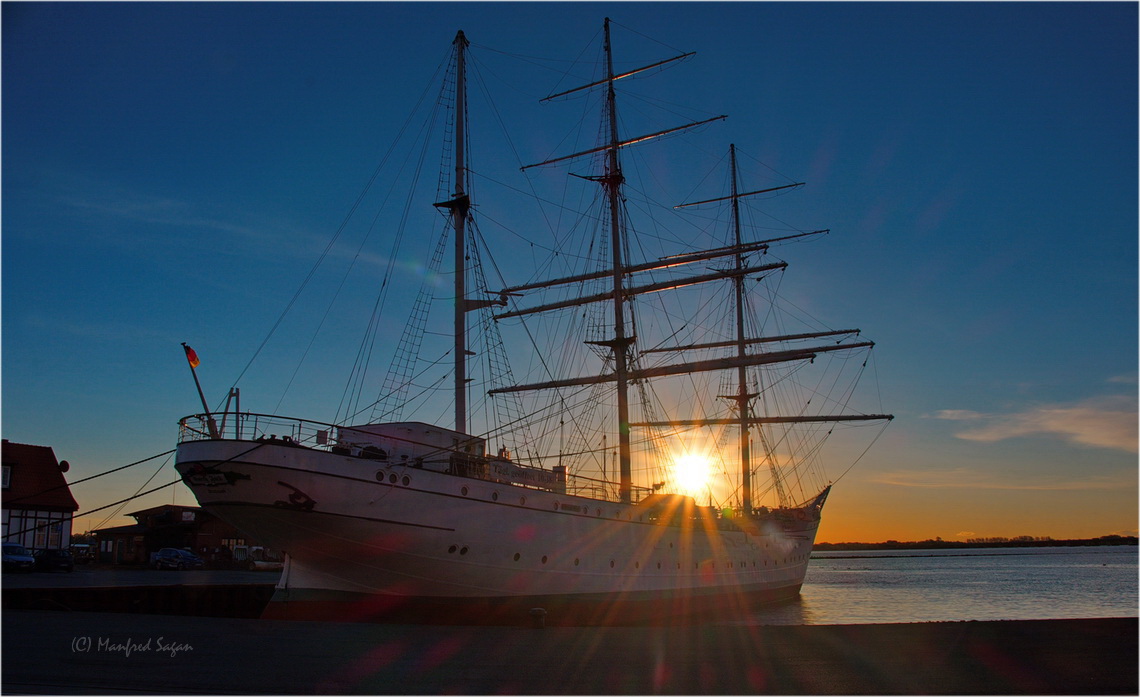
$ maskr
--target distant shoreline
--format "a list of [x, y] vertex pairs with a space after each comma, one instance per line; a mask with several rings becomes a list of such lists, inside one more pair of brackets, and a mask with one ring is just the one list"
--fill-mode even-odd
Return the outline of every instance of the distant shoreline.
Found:
[[952, 541], [939, 539], [901, 542], [894, 540], [873, 543], [861, 542], [848, 542], [836, 543], [816, 542], [812, 551], [907, 550], [940, 549], [1014, 548], [1041, 547], [1100, 546], [1138, 546], [1138, 537], [1110, 535], [1097, 538], [1069, 540], [1055, 540], [1047, 538], [1029, 539], [1023, 538], [962, 541]]

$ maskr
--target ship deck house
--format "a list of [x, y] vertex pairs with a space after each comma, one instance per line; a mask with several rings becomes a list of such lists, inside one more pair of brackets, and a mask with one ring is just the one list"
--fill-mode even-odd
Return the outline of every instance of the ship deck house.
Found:
[[58, 461], [52, 447], [9, 442], [6, 438], [2, 443], [2, 473], [3, 541], [19, 543], [28, 549], [69, 549], [73, 517], [79, 506], [71, 493], [64, 475], [68, 468], [67, 461]]

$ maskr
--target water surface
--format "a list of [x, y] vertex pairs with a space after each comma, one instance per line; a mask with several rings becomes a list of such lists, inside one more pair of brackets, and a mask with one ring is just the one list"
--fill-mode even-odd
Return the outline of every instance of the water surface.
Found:
[[741, 621], [758, 624], [851, 624], [940, 621], [1128, 617], [1138, 617], [1138, 551], [1136, 546], [1102, 547], [989, 548], [961, 550], [895, 550], [814, 552], [799, 600], [762, 610]]

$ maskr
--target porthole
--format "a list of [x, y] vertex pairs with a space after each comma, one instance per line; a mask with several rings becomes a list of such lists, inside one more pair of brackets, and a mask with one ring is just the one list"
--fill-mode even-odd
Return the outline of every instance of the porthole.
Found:
[[376, 480], [380, 482], [384, 482], [386, 478], [386, 473], [382, 470], [378, 470], [375, 475]]
[[519, 502], [520, 505], [525, 505], [526, 503], [526, 498], [527, 497], [524, 496], [520, 497]]
[[600, 508], [597, 508], [596, 511], [596, 516], [600, 517], [602, 514], [602, 512]]
[[640, 568], [640, 564], [639, 562], [635, 562], [635, 568], [638, 569]]
[[461, 488], [461, 493], [464, 497], [468, 495], [468, 488], [465, 486]]
[[662, 565], [661, 564], [659, 561], [657, 564], [657, 569], [659, 569], [660, 570]]
[[405, 475], [402, 479], [402, 483], [405, 487], [410, 485], [410, 477], [406, 476]]
[[398, 477], [395, 473], [391, 473], [389, 477], [389, 482], [393, 484], [397, 483]]
[[610, 567], [613, 568], [614, 568], [615, 564], [615, 562], [616, 561], [612, 560], [610, 562]]
[[457, 546], [455, 545], [451, 545], [448, 549], [448, 553], [455, 553], [457, 550]]
[[499, 497], [499, 496], [498, 492], [493, 492], [491, 497], [493, 501], [497, 501]]
[[557, 501], [553, 503], [553, 508], [556, 512], [559, 508], [559, 504]]
[[468, 551], [468, 546], [464, 546], [460, 548], [459, 553], [461, 555], [465, 555]]
[[581, 561], [577, 558], [575, 558], [574, 563], [575, 566], [578, 566], [580, 562]]
[[543, 555], [541, 559], [541, 563], [544, 564], [546, 564], [548, 560], [548, 557], [545, 555]]
[[516, 563], [517, 562], [519, 561], [521, 557], [520, 553], [515, 552], [513, 559]]

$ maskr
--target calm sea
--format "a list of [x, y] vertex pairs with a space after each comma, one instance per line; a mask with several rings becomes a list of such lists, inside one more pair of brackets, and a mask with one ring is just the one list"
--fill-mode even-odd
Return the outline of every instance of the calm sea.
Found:
[[745, 621], [752, 624], [849, 624], [981, 620], [1138, 617], [1138, 549], [1134, 546], [1056, 547], [1001, 549], [814, 552], [799, 600], [758, 611]]

